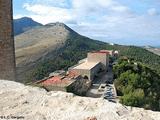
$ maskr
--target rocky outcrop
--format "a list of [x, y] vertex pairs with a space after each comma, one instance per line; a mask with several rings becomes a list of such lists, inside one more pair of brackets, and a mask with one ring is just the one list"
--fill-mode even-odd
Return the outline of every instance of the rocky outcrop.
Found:
[[138, 108], [133, 108], [124, 106], [118, 103], [113, 103], [106, 100], [101, 99], [93, 98], [82, 97], [76, 96], [70, 93], [60, 92], [57, 91], [47, 92], [43, 89], [35, 87], [27, 86], [24, 85], [19, 83], [9, 81], [5, 81], [1, 80], [0, 83], [0, 116], [10, 116], [23, 117], [24, 120], [160, 120], [160, 112], [155, 112]]

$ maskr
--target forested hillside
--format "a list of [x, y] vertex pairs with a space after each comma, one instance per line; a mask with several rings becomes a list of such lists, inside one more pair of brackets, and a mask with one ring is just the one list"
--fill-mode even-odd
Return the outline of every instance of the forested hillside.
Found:
[[141, 107], [148, 109], [156, 110], [160, 110], [160, 86], [160, 76], [156, 71], [149, 67], [145, 65], [140, 62], [136, 62], [132, 59], [124, 59], [126, 60], [120, 59], [117, 65], [115, 65], [113, 69], [114, 73], [115, 81], [114, 81], [117, 91], [118, 95], [122, 97], [120, 97], [120, 102], [123, 104], [130, 106]]

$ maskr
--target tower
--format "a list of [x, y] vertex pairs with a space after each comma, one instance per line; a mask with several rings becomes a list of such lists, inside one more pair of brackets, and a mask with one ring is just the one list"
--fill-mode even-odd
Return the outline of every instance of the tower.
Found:
[[12, 4], [12, 0], [0, 0], [0, 79], [9, 80], [15, 80], [15, 53], [14, 42], [13, 25], [13, 21]]

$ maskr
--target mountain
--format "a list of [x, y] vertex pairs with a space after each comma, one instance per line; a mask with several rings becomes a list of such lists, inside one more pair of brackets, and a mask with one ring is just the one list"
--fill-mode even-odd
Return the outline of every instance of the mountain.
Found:
[[23, 17], [19, 19], [15, 19], [13, 22], [14, 26], [14, 35], [17, 35], [22, 33], [30, 29], [36, 27], [41, 26], [43, 25], [35, 21], [28, 17]]
[[134, 58], [137, 61], [139, 61], [154, 69], [159, 73], [160, 73], [160, 56], [154, 54], [143, 48], [134, 46], [111, 45], [107, 43], [91, 39], [81, 35], [77, 33], [64, 24], [62, 23], [56, 22], [58, 23], [53, 23], [38, 27], [34, 29], [29, 30], [15, 37], [16, 49], [16, 59], [17, 65], [18, 81], [23, 82], [27, 82], [41, 79], [49, 75], [49, 73], [59, 69], [65, 69], [65, 70], [69, 67], [77, 63], [79, 59], [80, 60], [87, 56], [87, 52], [95, 50], [106, 49], [120, 50], [120, 55], [124, 55], [130, 58]]
[[27, 86], [26, 86], [22, 84], [10, 81], [6, 81], [1, 80], [0, 85], [0, 114], [6, 116], [6, 114], [8, 119], [12, 116], [19, 117], [16, 119], [33, 120], [160, 120], [160, 112], [156, 112], [148, 110], [145, 110], [141, 108], [129, 107], [123, 105], [119, 103], [113, 103], [108, 101], [101, 98], [94, 98], [82, 97], [76, 96], [71, 93], [60, 92], [56, 91], [48, 92], [43, 89], [35, 87]]
[[156, 47], [144, 47], [145, 49], [149, 51], [154, 53], [155, 54], [159, 55], [160, 57], [160, 48]]
[[[24, 79], [22, 78], [27, 76], [23, 74], [29, 72], [33, 69], [32, 67], [37, 64], [41, 61], [43, 61], [47, 59], [54, 59], [51, 57], [54, 57], [56, 51], [60, 48], [64, 46], [66, 41], [69, 37], [71, 35], [75, 35], [73, 34], [79, 35], [64, 24], [58, 22], [56, 23], [52, 23], [42, 26], [29, 30], [21, 34], [16, 36], [15, 39], [16, 57], [18, 76], [21, 78], [19, 79]], [[23, 77], [20, 77], [21, 76]]]

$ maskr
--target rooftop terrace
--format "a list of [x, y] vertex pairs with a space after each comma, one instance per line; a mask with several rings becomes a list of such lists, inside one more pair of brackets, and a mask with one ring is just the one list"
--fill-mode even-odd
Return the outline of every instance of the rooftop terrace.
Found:
[[90, 70], [91, 69], [100, 63], [101, 62], [85, 62], [73, 68], [74, 69], [83, 69]]

